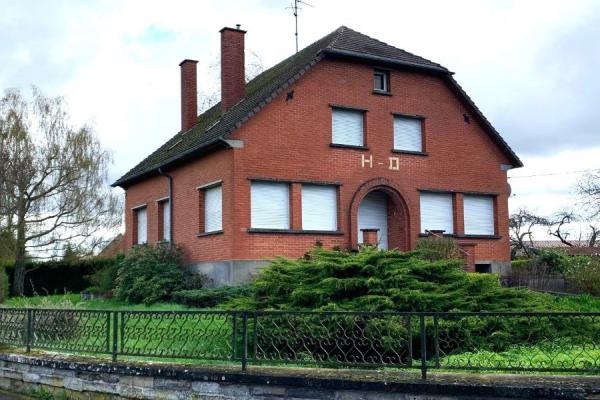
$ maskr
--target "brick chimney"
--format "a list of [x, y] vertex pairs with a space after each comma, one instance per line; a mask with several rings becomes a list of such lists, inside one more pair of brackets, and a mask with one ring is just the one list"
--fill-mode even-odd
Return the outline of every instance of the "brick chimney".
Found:
[[224, 113], [245, 97], [245, 70], [244, 47], [244, 36], [246, 32], [240, 29], [240, 25], [236, 25], [236, 28], [230, 28], [226, 27], [220, 30], [221, 36], [221, 111]]
[[185, 59], [179, 64], [181, 73], [181, 130], [186, 131], [192, 127], [197, 121], [197, 61], [188, 59]]

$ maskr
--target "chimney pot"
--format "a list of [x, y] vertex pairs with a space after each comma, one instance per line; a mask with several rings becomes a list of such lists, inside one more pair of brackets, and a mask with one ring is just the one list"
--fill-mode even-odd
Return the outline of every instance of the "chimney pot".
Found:
[[185, 59], [179, 64], [181, 73], [181, 130], [186, 131], [195, 125], [197, 121], [197, 61], [195, 60]]
[[220, 30], [221, 36], [221, 110], [223, 114], [245, 97], [245, 59], [244, 38], [246, 31], [239, 29], [241, 25], [237, 25], [237, 29], [226, 27]]

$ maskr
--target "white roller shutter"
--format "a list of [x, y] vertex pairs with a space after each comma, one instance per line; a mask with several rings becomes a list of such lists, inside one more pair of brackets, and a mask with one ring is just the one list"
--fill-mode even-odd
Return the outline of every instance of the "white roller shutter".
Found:
[[453, 203], [451, 194], [439, 193], [421, 193], [420, 202], [421, 232], [424, 232], [428, 230], [443, 230], [448, 234], [454, 233], [453, 224]]
[[147, 243], [147, 208], [141, 208], [136, 210], [135, 209], [136, 214], [137, 224], [137, 238], [136, 244], [142, 244]]
[[493, 198], [490, 196], [464, 195], [464, 218], [465, 234], [484, 235], [495, 235], [494, 222], [494, 211]]
[[337, 188], [334, 186], [318, 185], [306, 185], [302, 184], [302, 230], [312, 230], [337, 231]]
[[339, 109], [332, 109], [332, 143], [337, 144], [359, 146], [363, 146], [363, 112], [359, 111]]
[[394, 119], [394, 149], [397, 150], [411, 151], [422, 152], [422, 120], [415, 118], [410, 118], [395, 116]]
[[204, 190], [205, 226], [205, 232], [213, 232], [222, 230], [222, 186], [218, 185]]
[[290, 225], [289, 218], [289, 205], [290, 201], [289, 194], [289, 184], [285, 183], [265, 182], [252, 182], [251, 187], [251, 228], [281, 229], [289, 229]]
[[387, 213], [387, 197], [384, 192], [375, 191], [369, 193], [362, 201], [359, 207], [357, 219], [358, 231], [358, 242], [363, 244], [363, 235], [361, 229], [379, 229], [378, 233], [379, 249], [388, 249], [388, 236]]
[[170, 212], [170, 200], [166, 200], [162, 202], [163, 225], [163, 240], [167, 241], [171, 241], [170, 234], [171, 219]]

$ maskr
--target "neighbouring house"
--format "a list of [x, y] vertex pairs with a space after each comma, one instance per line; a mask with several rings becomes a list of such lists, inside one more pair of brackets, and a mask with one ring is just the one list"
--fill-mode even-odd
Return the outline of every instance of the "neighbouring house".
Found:
[[572, 240], [568, 242], [572, 245], [570, 246], [558, 240], [535, 240], [531, 242], [531, 246], [533, 249], [546, 250], [554, 250], [563, 251], [569, 255], [575, 255], [600, 256], [600, 246], [596, 245], [591, 247], [589, 241], [585, 240]]
[[125, 246], [173, 240], [184, 249], [186, 265], [211, 277], [217, 286], [246, 280], [269, 259], [277, 256], [300, 257], [317, 243], [329, 248], [354, 249], [374, 232], [379, 248], [413, 250], [418, 240], [434, 230], [454, 238], [467, 256], [469, 270], [497, 271], [510, 264], [507, 171], [523, 164], [445, 67], [377, 40], [343, 26], [246, 83], [244, 67], [244, 31], [237, 28], [221, 29], [221, 102], [198, 116], [196, 60], [181, 61], [181, 131], [113, 184], [126, 190]]
[[116, 256], [124, 251], [124, 234], [118, 234], [98, 253], [97, 257], [102, 258], [112, 258]]

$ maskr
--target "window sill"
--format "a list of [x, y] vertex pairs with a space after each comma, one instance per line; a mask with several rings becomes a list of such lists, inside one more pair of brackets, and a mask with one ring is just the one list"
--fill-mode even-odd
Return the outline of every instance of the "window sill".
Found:
[[382, 91], [373, 89], [372, 94], [379, 95], [388, 96], [392, 96], [391, 92], [387, 91]]
[[329, 146], [333, 148], [351, 149], [358, 150], [368, 150], [370, 149], [366, 146], [347, 145], [343, 144], [330, 143], [330, 145]]
[[315, 230], [281, 229], [257, 228], [248, 228], [247, 231], [249, 233], [256, 233], [279, 234], [300, 234], [329, 235], [344, 235], [343, 231], [329, 231]]
[[[502, 236], [498, 235], [478, 235], [472, 234], [466, 235], [468, 234], [443, 234], [443, 237], [448, 237], [458, 239], [474, 239], [493, 240], [497, 240], [502, 238]], [[425, 233], [419, 233], [419, 237], [425, 238], [430, 237], [431, 237], [429, 234]]]
[[426, 152], [414, 151], [402, 150], [392, 149], [392, 153], [399, 154], [413, 155], [422, 156], [427, 156], [430, 154]]
[[202, 237], [214, 235], [223, 234], [223, 230], [219, 230], [217, 231], [205, 232], [201, 232], [196, 234], [196, 237]]
[[493, 240], [497, 240], [502, 238], [502, 236], [498, 235], [488, 235], [468, 234], [464, 234], [462, 235], [456, 235], [457, 240], [458, 239], [482, 239]]

